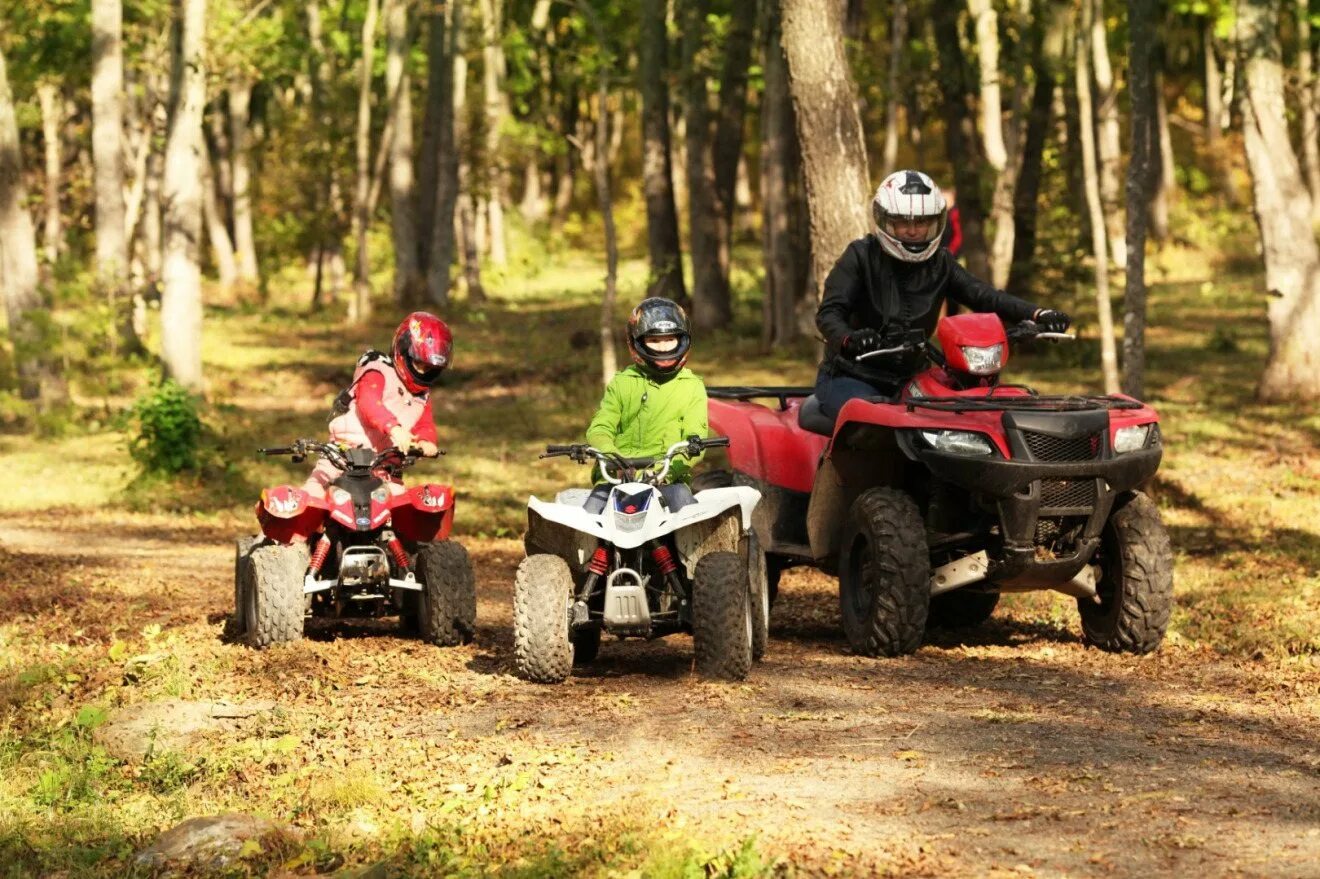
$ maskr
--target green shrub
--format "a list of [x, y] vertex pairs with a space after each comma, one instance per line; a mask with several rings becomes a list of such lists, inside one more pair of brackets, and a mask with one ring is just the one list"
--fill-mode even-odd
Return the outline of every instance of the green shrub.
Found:
[[130, 414], [136, 425], [136, 432], [129, 442], [129, 453], [146, 473], [170, 474], [197, 469], [199, 444], [202, 434], [202, 423], [198, 413], [196, 399], [172, 379], [166, 381], [136, 401]]

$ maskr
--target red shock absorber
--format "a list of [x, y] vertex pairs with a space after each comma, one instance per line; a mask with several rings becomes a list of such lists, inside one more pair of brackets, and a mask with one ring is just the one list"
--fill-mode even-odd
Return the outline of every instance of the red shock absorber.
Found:
[[661, 544], [657, 544], [652, 552], [653, 559], [663, 576], [667, 577], [677, 569], [677, 566], [673, 559], [668, 547]]
[[603, 546], [598, 546], [587, 566], [589, 571], [599, 576], [603, 576], [608, 570], [608, 558], [606, 550]]
[[410, 570], [410, 561], [406, 552], [400, 540], [396, 537], [392, 537], [387, 543], [387, 547], [395, 562], [401, 570], [406, 571]]
[[312, 553], [309, 566], [309, 570], [313, 577], [317, 576], [327, 557], [331, 548], [331, 542], [328, 537], [322, 536], [316, 545]]

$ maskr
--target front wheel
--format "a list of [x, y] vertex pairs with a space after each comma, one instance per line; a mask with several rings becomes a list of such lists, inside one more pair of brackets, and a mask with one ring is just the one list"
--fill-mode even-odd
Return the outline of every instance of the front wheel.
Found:
[[[422, 588], [416, 603], [416, 627], [423, 640], [438, 646], [454, 646], [470, 642], [475, 632], [476, 599], [474, 575], [465, 547], [453, 541], [443, 540], [425, 544], [417, 552], [416, 577]], [[408, 624], [410, 616], [405, 612], [402, 623]]]
[[574, 644], [569, 635], [569, 612], [573, 590], [573, 577], [567, 563], [556, 555], [536, 554], [525, 557], [518, 567], [514, 587], [514, 649], [515, 667], [519, 676], [536, 683], [560, 683], [568, 677], [574, 661]]
[[726, 680], [743, 680], [749, 673], [753, 658], [753, 609], [750, 602], [749, 575], [743, 559], [737, 553], [721, 551], [708, 554], [700, 559], [695, 569], [692, 603], [692, 621], [696, 668], [701, 677]]
[[308, 546], [301, 542], [290, 546], [274, 543], [257, 546], [249, 552], [247, 564], [241, 568], [246, 582], [243, 587], [245, 639], [250, 646], [261, 649], [274, 645], [300, 640], [303, 635], [305, 614], [304, 579], [309, 561]]
[[1163, 640], [1171, 613], [1173, 598], [1173, 560], [1170, 540], [1155, 504], [1143, 492], [1132, 492], [1119, 499], [1102, 532], [1098, 561], [1102, 570], [1096, 587], [1100, 603], [1088, 598], [1078, 598], [1078, 605], [1085, 640], [1106, 651], [1144, 654], [1155, 650]]
[[854, 652], [869, 656], [897, 656], [914, 652], [922, 643], [930, 604], [929, 559], [923, 522], [917, 506], [905, 492], [877, 486], [862, 493], [853, 503], [844, 529], [840, 567], [840, 598], [842, 623], [849, 643]]

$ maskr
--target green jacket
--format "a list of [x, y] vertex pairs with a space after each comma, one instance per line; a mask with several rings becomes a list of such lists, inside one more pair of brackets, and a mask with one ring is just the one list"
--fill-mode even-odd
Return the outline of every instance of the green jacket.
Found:
[[[643, 457], [663, 454], [673, 444], [694, 434], [705, 439], [709, 433], [706, 389], [702, 380], [689, 369], [683, 368], [673, 377], [662, 383], [650, 378], [637, 365], [631, 365], [616, 374], [607, 386], [599, 407], [586, 432], [587, 442], [598, 449], [617, 452], [627, 457]], [[677, 458], [673, 460], [668, 478], [676, 483], [689, 481], [693, 464], [700, 458]]]

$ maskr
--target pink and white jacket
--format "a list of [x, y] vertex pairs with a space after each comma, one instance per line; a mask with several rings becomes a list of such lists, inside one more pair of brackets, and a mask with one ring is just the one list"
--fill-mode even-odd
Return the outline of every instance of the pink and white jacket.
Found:
[[405, 387], [387, 358], [370, 352], [360, 359], [354, 373], [351, 389], [352, 399], [347, 412], [334, 418], [329, 425], [330, 439], [356, 447], [369, 447], [379, 452], [390, 446], [389, 432], [395, 425], [402, 425], [419, 440], [437, 443], [437, 437], [429, 393], [414, 396]]

